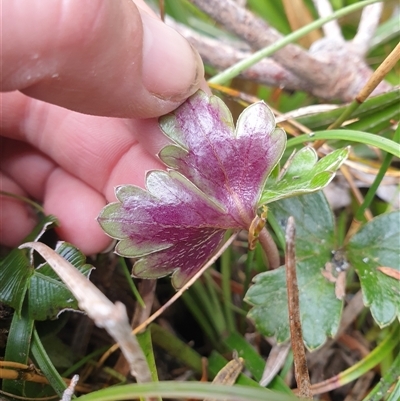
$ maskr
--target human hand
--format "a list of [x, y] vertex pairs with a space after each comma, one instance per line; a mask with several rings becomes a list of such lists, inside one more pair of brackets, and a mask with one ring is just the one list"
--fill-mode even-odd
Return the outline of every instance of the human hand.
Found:
[[[93, 0], [89, 2], [53, 0], [15, 0], [2, 3], [2, 66], [1, 93], [1, 190], [30, 197], [43, 203], [46, 214], [55, 214], [60, 221], [59, 236], [74, 244], [87, 254], [99, 252], [108, 246], [110, 240], [101, 230], [95, 219], [101, 209], [107, 202], [115, 200], [114, 189], [116, 185], [129, 183], [144, 186], [144, 171], [164, 167], [154, 156], [166, 142], [158, 127], [157, 117], [173, 110], [200, 87], [205, 87], [202, 64], [198, 55], [181, 36], [158, 20], [142, 0]], [[0, 242], [9, 246], [17, 246], [35, 225], [35, 216], [27, 205], [10, 197], [0, 196]]]

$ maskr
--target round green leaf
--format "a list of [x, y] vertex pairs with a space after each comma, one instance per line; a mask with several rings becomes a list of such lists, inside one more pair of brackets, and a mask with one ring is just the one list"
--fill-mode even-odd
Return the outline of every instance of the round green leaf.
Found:
[[400, 282], [395, 278], [391, 277], [379, 270], [380, 267], [386, 267], [391, 268], [395, 271], [400, 271], [400, 212], [398, 211], [376, 217], [370, 222], [364, 225], [352, 238], [347, 247], [348, 259], [358, 273], [362, 289], [365, 305], [370, 307], [372, 315], [381, 328], [391, 323], [396, 317], [400, 319]]
[[[338, 329], [342, 308], [342, 303], [335, 295], [335, 286], [324, 277], [321, 272], [332, 258], [332, 253], [335, 249], [334, 242], [334, 222], [332, 212], [323, 194], [320, 192], [315, 194], [305, 195], [272, 203], [270, 208], [283, 231], [289, 216], [294, 216], [296, 223], [296, 264], [300, 303], [301, 320], [305, 345], [310, 349], [319, 348], [326, 340], [327, 336], [333, 337]], [[259, 331], [268, 336], [275, 335], [279, 343], [290, 339], [286, 284], [284, 266], [278, 269], [262, 273], [256, 276], [253, 285], [246, 294], [246, 301], [254, 306], [248, 314], [253, 319]]]

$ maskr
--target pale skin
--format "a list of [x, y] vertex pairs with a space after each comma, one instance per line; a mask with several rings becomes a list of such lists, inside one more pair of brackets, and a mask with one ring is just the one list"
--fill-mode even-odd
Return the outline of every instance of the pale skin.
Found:
[[[173, 110], [199, 88], [206, 88], [201, 60], [197, 54], [179, 34], [164, 25], [142, 0], [93, 0], [86, 2], [79, 0], [15, 0], [2, 3], [1, 96], [1, 143], [0, 176], [1, 190], [32, 198], [43, 204], [46, 213], [56, 215], [61, 223], [58, 232], [61, 238], [71, 242], [87, 254], [97, 253], [108, 247], [112, 241], [102, 231], [96, 221], [96, 216], [106, 203], [115, 201], [114, 186], [122, 184], [144, 185], [146, 171], [163, 167], [155, 156], [166, 141], [158, 127], [157, 118]], [[30, 206], [11, 198], [0, 196], [0, 242], [8, 246], [17, 246], [34, 226], [37, 219]]]

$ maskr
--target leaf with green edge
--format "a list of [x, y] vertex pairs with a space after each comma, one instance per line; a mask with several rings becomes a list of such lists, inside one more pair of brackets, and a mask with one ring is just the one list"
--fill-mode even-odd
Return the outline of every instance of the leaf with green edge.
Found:
[[[333, 337], [338, 330], [342, 307], [342, 302], [335, 297], [335, 285], [328, 281], [321, 273], [325, 266], [332, 258], [332, 252], [335, 248], [334, 233], [334, 221], [332, 212], [326, 199], [322, 193], [305, 195], [276, 202], [269, 206], [284, 232], [288, 216], [294, 216], [296, 223], [296, 248], [297, 274], [299, 290], [300, 310], [304, 342], [308, 349], [313, 350], [323, 345], [328, 336]], [[254, 320], [258, 330], [263, 334], [269, 336], [275, 335], [279, 343], [286, 341], [290, 338], [285, 272], [284, 266], [274, 270], [258, 274], [254, 279], [254, 283], [247, 292], [245, 300], [253, 306], [248, 315]]]
[[[30, 282], [30, 286], [28, 295], [29, 315], [36, 320], [43, 320], [52, 319], [58, 316], [62, 312], [68, 310], [79, 310], [78, 303], [75, 298], [48, 263], [44, 263], [35, 270]], [[61, 242], [56, 249], [57, 252], [79, 270], [83, 274], [88, 278], [93, 267], [85, 262], [86, 258], [76, 247], [66, 242]]]
[[359, 277], [362, 289], [364, 302], [370, 309], [373, 317], [380, 327], [388, 326], [396, 317], [400, 319], [400, 282], [394, 278], [390, 277], [377, 269], [380, 267], [390, 267], [400, 272], [400, 211], [395, 211], [377, 217], [363, 226], [351, 239], [346, 248], [349, 261], [356, 271]]
[[[24, 301], [26, 292], [29, 287], [30, 279], [34, 273], [34, 269], [31, 264], [27, 255], [28, 250], [13, 249], [2, 261], [0, 265], [0, 302], [5, 304], [14, 308], [18, 316], [21, 316], [22, 305]], [[57, 219], [53, 216], [49, 215], [42, 218], [34, 228], [30, 234], [25, 239], [25, 241], [37, 241], [45, 231], [57, 224]]]
[[276, 128], [274, 115], [264, 102], [258, 102], [246, 108], [240, 116], [235, 129], [230, 111], [217, 96], [207, 96], [203, 91], [198, 91], [172, 113], [161, 118], [160, 125], [163, 131], [173, 143], [160, 150], [159, 158], [169, 167], [169, 171], [150, 171], [146, 178], [146, 190], [130, 185], [119, 186], [116, 190], [116, 196], [119, 202], [109, 204], [100, 213], [98, 221], [107, 234], [119, 240], [115, 251], [122, 256], [137, 258], [133, 268], [133, 275], [142, 278], [158, 278], [172, 273], [172, 284], [178, 289], [195, 275], [220, 246], [227, 230], [248, 229], [257, 212], [257, 204], [268, 175], [281, 158], [286, 142], [286, 136], [283, 130]]
[[281, 199], [317, 191], [325, 187], [334, 177], [337, 170], [347, 158], [349, 153], [349, 148], [336, 150], [318, 161], [318, 157], [316, 151], [309, 146], [298, 151], [294, 156], [287, 170], [281, 179], [275, 182], [268, 180], [259, 202], [259, 206]]

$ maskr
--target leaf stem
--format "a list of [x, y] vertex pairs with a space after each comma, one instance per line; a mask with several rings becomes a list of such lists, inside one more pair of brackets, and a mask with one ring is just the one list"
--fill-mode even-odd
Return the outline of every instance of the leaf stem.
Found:
[[270, 208], [268, 211], [268, 222], [271, 227], [273, 230], [277, 238], [278, 243], [282, 250], [286, 249], [285, 248], [285, 238], [280, 226], [275, 216], [271, 210]]
[[265, 253], [268, 260], [268, 264], [270, 269], [277, 269], [280, 265], [280, 261], [279, 252], [277, 247], [272, 237], [268, 231], [265, 227], [259, 232], [259, 241]]

